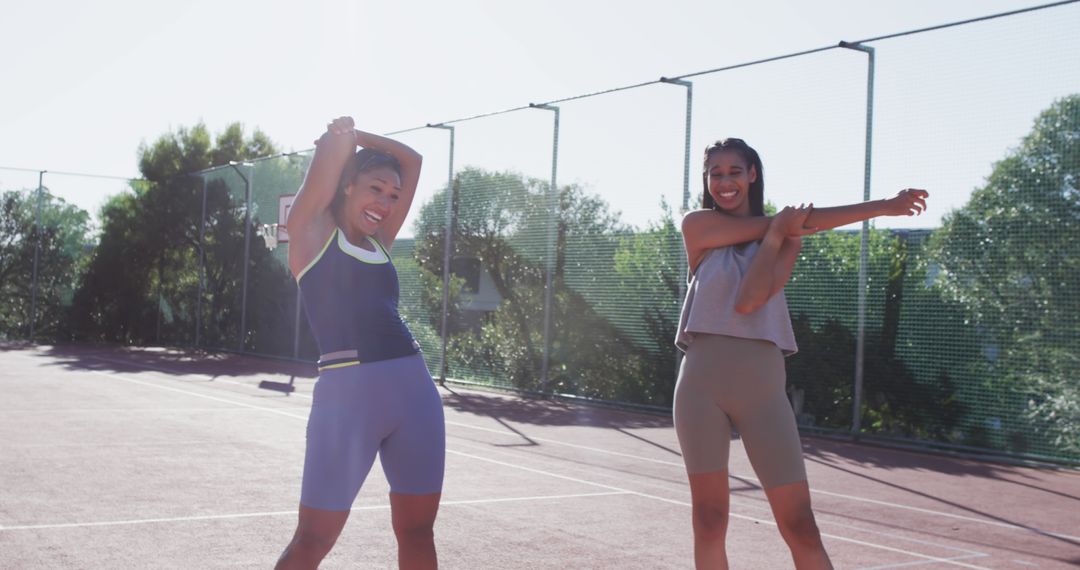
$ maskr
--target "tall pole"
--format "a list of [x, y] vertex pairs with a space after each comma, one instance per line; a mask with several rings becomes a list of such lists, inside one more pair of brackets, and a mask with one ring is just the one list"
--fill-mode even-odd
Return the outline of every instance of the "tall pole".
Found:
[[[691, 81], [661, 77], [660, 82], [684, 86], [686, 90], [686, 106], [684, 152], [684, 168], [682, 200], [680, 214], [684, 215], [689, 209], [690, 192], [689, 188], [690, 174], [691, 140], [693, 98], [693, 85]], [[678, 299], [680, 303], [686, 294], [688, 267], [687, 256], [680, 254], [675, 256], [679, 260], [678, 287]], [[682, 352], [675, 348], [669, 348], [675, 352], [675, 366], [674, 375], [678, 377]]]
[[439, 381], [440, 385], [445, 385], [448, 367], [447, 360], [448, 326], [450, 271], [454, 218], [453, 205], [455, 197], [455, 190], [453, 181], [454, 169], [455, 127], [442, 124], [428, 124], [427, 127], [448, 130], [450, 135], [449, 140], [449, 161], [446, 197], [445, 230], [444, 241], [443, 276], [441, 331], [440, 368]]
[[[294, 328], [293, 349], [293, 359], [299, 360], [300, 331], [301, 319], [301, 312], [303, 304], [302, 294], [298, 282], [294, 279], [290, 279], [295, 288]], [[298, 155], [295, 151], [291, 153], [283, 153], [282, 156], [287, 157], [290, 161]], [[286, 231], [287, 229], [287, 215], [286, 217]], [[276, 230], [280, 233], [280, 227]]]
[[[251, 184], [250, 180], [238, 167], [236, 162], [230, 160], [230, 165], [244, 181], [245, 185], [245, 219], [242, 291], [241, 312], [240, 333], [239, 350], [242, 354], [245, 350], [246, 328], [247, 290], [248, 281], [250, 246], [251, 220]], [[249, 162], [245, 164], [250, 166]]]
[[38, 272], [39, 254], [41, 246], [41, 215], [43, 196], [43, 176], [47, 171], [43, 170], [39, 172], [39, 184], [37, 190], [36, 210], [35, 219], [35, 246], [33, 259], [32, 280], [32, 300], [31, 307], [29, 340], [32, 344], [35, 338], [36, 328], [36, 304], [38, 285]]
[[692, 82], [684, 80], [661, 77], [660, 81], [665, 83], [684, 86], [686, 89], [686, 105], [684, 155], [684, 166], [683, 189], [682, 201], [680, 213], [686, 213], [689, 209], [690, 190], [689, 189], [690, 167], [691, 137], [692, 120], [693, 98], [693, 86]]
[[[869, 221], [864, 219], [861, 230], [860, 257], [858, 284], [856, 356], [854, 384], [852, 434], [857, 439], [861, 432], [861, 407], [863, 396], [865, 345], [865, 324], [866, 318]], [[875, 62], [875, 51], [873, 47], [846, 42], [840, 42], [840, 47], [865, 52], [868, 56], [865, 156], [864, 173], [864, 188], [863, 201], [870, 201], [874, 80]]]
[[300, 320], [302, 301], [301, 291], [298, 283], [294, 281], [296, 289], [295, 296], [294, 329], [293, 358], [298, 360], [299, 356], [299, 346]]
[[198, 295], [196, 304], [195, 325], [195, 347], [199, 347], [201, 338], [201, 318], [202, 302], [205, 295], [205, 239], [206, 217], [207, 193], [207, 182], [205, 174], [200, 175], [202, 183], [202, 200], [199, 234], [199, 253], [200, 257], [199, 270], [199, 284]]
[[556, 106], [544, 104], [530, 104], [531, 108], [554, 111], [552, 167], [551, 182], [548, 191], [548, 215], [545, 278], [544, 333], [544, 345], [541, 374], [541, 392], [547, 392], [549, 387], [550, 348], [551, 344], [552, 296], [552, 289], [555, 252], [555, 226], [557, 222], [556, 207], [558, 197], [557, 190], [557, 171], [560, 109]]

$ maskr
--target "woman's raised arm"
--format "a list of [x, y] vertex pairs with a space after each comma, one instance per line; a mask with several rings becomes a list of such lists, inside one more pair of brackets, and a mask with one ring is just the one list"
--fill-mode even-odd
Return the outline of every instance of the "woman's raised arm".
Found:
[[396, 159], [400, 167], [400, 179], [401, 183], [399, 198], [391, 214], [380, 223], [376, 237], [386, 250], [390, 250], [394, 241], [402, 226], [414, 199], [422, 165], [422, 156], [409, 146], [395, 140], [355, 129], [354, 133], [356, 145], [392, 156]]
[[[336, 192], [339, 179], [346, 163], [355, 150], [355, 142], [351, 130], [351, 118], [342, 117], [329, 124], [328, 129], [316, 142], [316, 149], [301, 186], [290, 208], [286, 224], [290, 239], [289, 256], [289, 265], [295, 276], [315, 257], [332, 230], [334, 223], [330, 207]], [[349, 130], [343, 128], [343, 124], [349, 124]]]

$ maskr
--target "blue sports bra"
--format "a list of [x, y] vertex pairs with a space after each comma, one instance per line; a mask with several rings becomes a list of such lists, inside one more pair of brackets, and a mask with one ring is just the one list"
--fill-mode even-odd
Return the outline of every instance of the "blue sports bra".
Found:
[[372, 251], [353, 245], [339, 228], [335, 228], [322, 250], [300, 273], [297, 279], [309, 323], [321, 353], [325, 354], [356, 349], [359, 362], [370, 362], [403, 357], [419, 352], [419, 346], [398, 313], [399, 285], [397, 274], [388, 253], [373, 237], [365, 238], [375, 247]]

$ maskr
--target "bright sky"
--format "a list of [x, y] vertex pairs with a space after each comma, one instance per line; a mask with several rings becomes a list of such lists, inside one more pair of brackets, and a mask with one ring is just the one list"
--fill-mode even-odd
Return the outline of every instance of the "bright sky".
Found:
[[[263, 130], [285, 150], [308, 149], [329, 118], [349, 113], [364, 130], [387, 132], [788, 53], [1036, 5], [1033, 1], [1003, 0], [762, 0], [742, 2], [671, 0], [662, 3], [568, 0], [526, 3], [501, 0], [406, 1], [141, 1], [62, 2], [4, 2], [0, 33], [0, 93], [0, 166], [137, 177], [136, 148], [170, 130], [204, 121], [214, 134], [235, 120]], [[873, 197], [884, 197], [907, 185], [934, 191], [931, 214], [919, 220], [891, 220], [888, 226], [933, 227], [947, 209], [958, 206], [1052, 100], [1080, 90], [1080, 3], [1043, 12], [872, 44], [877, 49]], [[745, 70], [695, 77], [691, 192], [699, 191], [700, 151], [708, 141], [725, 136], [744, 137], [761, 152], [767, 174], [766, 197], [779, 204], [806, 201], [828, 206], [862, 199], [866, 55], [848, 50], [835, 51]], [[563, 104], [558, 182], [581, 182], [622, 211], [625, 220], [640, 226], [657, 217], [661, 195], [677, 208], [681, 204], [685, 89], [669, 85], [656, 86]], [[458, 124], [455, 164], [514, 169], [546, 180], [551, 176], [551, 112], [532, 110]], [[402, 138], [426, 156], [419, 202], [446, 181], [447, 134], [428, 129]], [[91, 211], [122, 182], [47, 175], [47, 187]], [[37, 186], [37, 174], [0, 170], [0, 189]]]

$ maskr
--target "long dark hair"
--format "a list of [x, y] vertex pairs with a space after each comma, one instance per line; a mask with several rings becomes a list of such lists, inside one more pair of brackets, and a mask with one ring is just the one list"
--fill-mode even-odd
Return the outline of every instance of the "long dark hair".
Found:
[[[736, 138], [726, 138], [717, 141], [706, 147], [704, 155], [704, 166], [715, 154], [728, 151], [737, 153], [744, 159], [748, 166], [756, 170], [756, 180], [749, 185], [749, 200], [750, 212], [752, 216], [764, 216], [764, 201], [763, 194], [764, 184], [763, 167], [758, 153], [743, 140]], [[703, 186], [702, 209], [718, 209], [709, 191], [708, 170], [703, 170]]]
[[354, 181], [359, 174], [382, 167], [392, 168], [400, 177], [401, 173], [400, 164], [393, 156], [366, 148], [361, 148], [349, 159], [341, 173], [334, 198], [331, 204], [331, 211], [337, 212], [345, 201], [345, 188]]

